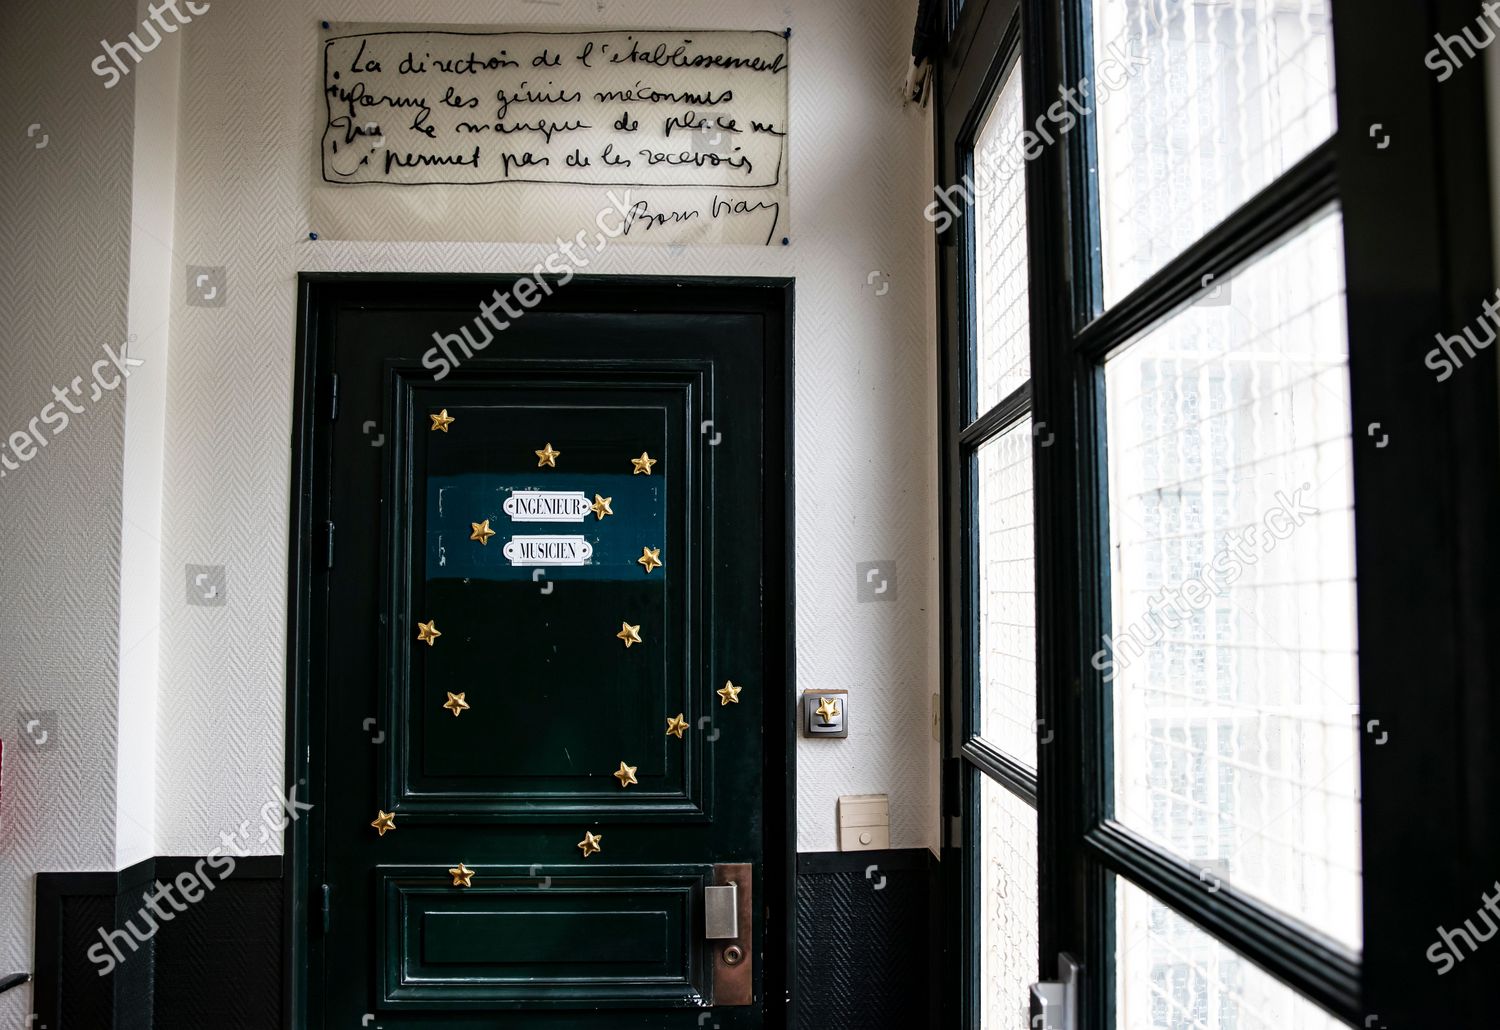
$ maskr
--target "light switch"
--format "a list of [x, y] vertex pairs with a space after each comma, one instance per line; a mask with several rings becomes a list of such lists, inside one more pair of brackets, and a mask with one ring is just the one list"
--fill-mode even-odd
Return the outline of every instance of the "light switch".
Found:
[[890, 848], [889, 823], [889, 804], [887, 794], [843, 796], [838, 799], [839, 841], [841, 851], [884, 850]]
[[848, 692], [844, 690], [804, 691], [802, 705], [804, 735], [810, 737], [846, 738], [848, 734]]

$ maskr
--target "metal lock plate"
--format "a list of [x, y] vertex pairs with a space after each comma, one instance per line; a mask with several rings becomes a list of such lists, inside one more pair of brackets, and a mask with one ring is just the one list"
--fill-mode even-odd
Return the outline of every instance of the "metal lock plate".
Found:
[[[705, 885], [705, 921], [713, 951], [713, 995], [712, 1004], [717, 1007], [754, 1005], [753, 916], [753, 867], [748, 864], [715, 864], [712, 885]], [[713, 930], [724, 928], [725, 918], [723, 914], [713, 916], [712, 909], [725, 905], [726, 899], [732, 900], [735, 934], [731, 937], [714, 936]]]

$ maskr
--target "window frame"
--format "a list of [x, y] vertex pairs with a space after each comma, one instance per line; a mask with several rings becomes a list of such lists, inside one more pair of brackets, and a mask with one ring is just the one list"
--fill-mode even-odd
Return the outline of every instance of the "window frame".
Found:
[[[974, 290], [965, 288], [962, 302], [967, 323], [966, 352], [959, 374], [961, 428], [957, 437], [959, 481], [963, 510], [963, 595], [975, 614], [964, 620], [964, 702], [962, 716], [963, 753], [968, 761], [1035, 806], [1036, 802], [1036, 772], [982, 735], [981, 714], [983, 706], [980, 649], [982, 630], [977, 617], [980, 581], [977, 574], [980, 519], [976, 467], [981, 448], [1001, 438], [1032, 415], [1032, 384], [1030, 379], [985, 410], [980, 408], [980, 389], [969, 370], [977, 368], [979, 347], [978, 298]], [[997, 63], [985, 103], [976, 107], [959, 138], [967, 156], [962, 174], [974, 175], [973, 149], [1012, 71], [1018, 71], [1018, 39], [1005, 40], [1003, 59]], [[960, 222], [965, 268], [976, 269], [979, 247], [975, 235], [977, 221], [970, 210]]]
[[[984, 881], [983, 850], [979, 839], [982, 775], [1037, 810], [1037, 778], [1035, 772], [983, 739], [978, 732], [980, 707], [977, 604], [976, 600], [977, 504], [971, 471], [981, 445], [996, 439], [1031, 414], [1033, 385], [1029, 381], [985, 411], [977, 410], [979, 391], [969, 372], [977, 351], [976, 296], [963, 270], [974, 269], [977, 249], [972, 208], [939, 236], [938, 261], [955, 265], [949, 273], [939, 272], [942, 347], [939, 374], [943, 413], [940, 488], [944, 500], [943, 531], [944, 596], [946, 610], [964, 615], [943, 620], [944, 690], [944, 811], [958, 831], [943, 847], [945, 912], [959, 914], [943, 944], [959, 961], [944, 963], [951, 980], [942, 992], [943, 1026], [979, 1026], [981, 995], [965, 986], [982, 982], [982, 911], [968, 900], [978, 897]], [[949, 85], [960, 77], [953, 74], [955, 54], [974, 52], [993, 53], [994, 59], [968, 69], [976, 102], [967, 103], [946, 153], [952, 157], [943, 182], [958, 182], [973, 172], [973, 146], [1012, 71], [1025, 76], [1018, 64], [1020, 44], [1017, 0], [967, 0], [957, 23], [946, 34], [950, 42], [939, 62], [935, 125], [942, 141]]]
[[[980, 393], [968, 373], [978, 340], [977, 299], [972, 288], [976, 254], [973, 212], [968, 210], [939, 239], [939, 262], [955, 265], [948, 275], [938, 271], [943, 345], [940, 366], [944, 452], [939, 478], [944, 502], [944, 594], [946, 610], [966, 615], [942, 622], [944, 661], [944, 810], [958, 834], [945, 844], [945, 911], [974, 913], [984, 884], [983, 849], [980, 843], [981, 777], [987, 777], [1037, 809], [1037, 778], [1032, 771], [978, 736], [978, 649], [970, 646], [980, 638], [975, 600], [979, 581], [974, 566], [977, 501], [971, 468], [983, 443], [995, 439], [1031, 412], [1031, 384], [1023, 385], [990, 409], [968, 416]], [[953, 130], [959, 143], [943, 150], [955, 158], [945, 183], [955, 183], [974, 171], [974, 143], [1021, 53], [1016, 0], [993, 3], [969, 0], [947, 34], [950, 42], [938, 62], [942, 70], [953, 67], [953, 54], [992, 51], [996, 59], [968, 70], [981, 76], [971, 87], [979, 101], [969, 103]], [[979, 1026], [982, 996], [973, 988], [983, 979], [983, 926], [977, 917], [955, 923], [945, 945], [960, 961], [944, 964], [953, 980], [942, 992], [942, 1026]], [[941, 139], [949, 83], [957, 77], [939, 72], [935, 122]]]
[[[1337, 121], [1336, 134], [1104, 312], [1092, 118], [1028, 164], [1026, 176], [1032, 359], [1029, 411], [1052, 445], [1033, 447], [1039, 724], [1051, 735], [1030, 781], [976, 743], [971, 550], [967, 462], [978, 435], [1000, 428], [994, 411], [965, 426], [972, 324], [972, 211], [938, 236], [944, 674], [944, 896], [950, 976], [943, 1025], [977, 1026], [977, 794], [967, 770], [978, 767], [1018, 792], [1030, 786], [1038, 809], [1039, 974], [1051, 978], [1062, 950], [1085, 961], [1082, 1028], [1112, 1027], [1111, 876], [1123, 876], [1275, 977], [1357, 1027], [1368, 1017], [1388, 1025], [1477, 1025], [1490, 987], [1474, 962], [1437, 981], [1423, 950], [1438, 928], [1473, 914], [1500, 867], [1500, 758], [1487, 743], [1500, 729], [1500, 700], [1490, 696], [1500, 660], [1483, 643], [1500, 617], [1500, 546], [1485, 530], [1500, 521], [1499, 347], [1484, 351], [1441, 385], [1420, 367], [1434, 335], [1473, 323], [1494, 289], [1483, 60], [1473, 60], [1441, 85], [1423, 60], [1435, 34], [1454, 35], [1478, 16], [1459, 0], [1413, 5], [1407, 0], [1331, 0]], [[1230, 276], [1334, 202], [1343, 215], [1354, 459], [1360, 720], [1390, 729], [1388, 742], [1360, 734], [1364, 950], [1357, 955], [1233, 887], [1207, 892], [1196, 868], [1105, 817], [1112, 731], [1106, 686], [1088, 658], [1108, 622], [1109, 577], [1102, 361], [1202, 292], [1203, 275]], [[961, 182], [972, 137], [1019, 52], [1026, 124], [1037, 123], [1059, 84], [1091, 74], [1091, 0], [969, 0], [943, 34], [949, 43], [935, 65], [937, 184]]]

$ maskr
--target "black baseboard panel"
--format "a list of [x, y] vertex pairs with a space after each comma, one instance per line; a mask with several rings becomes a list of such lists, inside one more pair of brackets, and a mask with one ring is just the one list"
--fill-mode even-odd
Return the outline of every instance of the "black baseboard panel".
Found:
[[[282, 1025], [284, 879], [280, 857], [241, 858], [230, 875], [221, 877], [201, 859], [157, 857], [119, 873], [39, 874], [36, 885], [35, 1025], [55, 1030], [272, 1030]], [[924, 849], [799, 855], [797, 874], [797, 1022], [803, 1030], [929, 1030], [937, 1026], [937, 861]], [[174, 898], [199, 898], [179, 910], [162, 900], [157, 907], [172, 918], [155, 917], [145, 900], [159, 885], [178, 884]], [[198, 886], [212, 879], [212, 891]]]
[[[36, 877], [33, 1003], [37, 1018], [31, 1025], [50, 1027], [115, 1027], [115, 973], [100, 977], [98, 967], [87, 959], [86, 951], [101, 929], [116, 926], [116, 901], [121, 895], [121, 873], [68, 873], [64, 874], [40, 874]], [[139, 975], [139, 967], [130, 971]]]
[[804, 1030], [917, 1030], [937, 1027], [938, 879], [936, 858], [926, 849], [801, 854], [798, 858], [797, 895], [797, 968], [796, 1003], [798, 1026]]
[[[200, 1030], [204, 1027], [270, 1030], [281, 1024], [282, 859], [274, 856], [237, 858], [232, 873], [197, 858], [156, 857], [117, 873], [49, 873], [37, 875], [34, 1001], [36, 1025], [55, 1030]], [[174, 891], [157, 899], [156, 914], [147, 899], [168, 883]]]
[[[157, 1030], [200, 1030], [207, 1027], [241, 1030], [268, 1030], [282, 1025], [282, 961], [284, 949], [282, 858], [239, 858], [234, 872], [156, 937], [153, 1027]], [[199, 859], [157, 858], [157, 879], [161, 882], [196, 876]]]

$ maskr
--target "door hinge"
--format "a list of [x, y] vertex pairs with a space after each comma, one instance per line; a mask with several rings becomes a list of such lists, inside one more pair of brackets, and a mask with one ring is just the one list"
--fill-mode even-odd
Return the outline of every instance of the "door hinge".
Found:
[[331, 376], [330, 399], [330, 421], [336, 420], [338, 413], [339, 390], [338, 385], [338, 374], [334, 372]]
[[331, 915], [331, 886], [325, 883], [321, 885], [321, 923], [322, 931], [325, 935], [330, 931]]
[[330, 520], [326, 522], [327, 545], [326, 554], [326, 565], [328, 569], [332, 569], [334, 565], [335, 523]]

